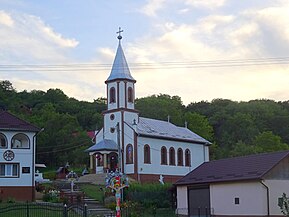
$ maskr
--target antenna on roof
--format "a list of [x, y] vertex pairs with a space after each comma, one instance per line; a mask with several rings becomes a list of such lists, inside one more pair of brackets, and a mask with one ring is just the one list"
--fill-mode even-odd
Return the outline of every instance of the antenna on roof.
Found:
[[170, 115], [168, 115], [168, 122], [170, 122]]

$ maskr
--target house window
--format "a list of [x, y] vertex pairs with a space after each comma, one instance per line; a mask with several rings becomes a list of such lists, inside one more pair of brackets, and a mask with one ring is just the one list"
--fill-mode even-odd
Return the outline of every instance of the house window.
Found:
[[163, 165], [167, 165], [167, 150], [165, 146], [164, 145], [161, 149], [161, 164]]
[[236, 205], [240, 204], [240, 200], [237, 196], [235, 199], [234, 197], [234, 201]]
[[126, 148], [126, 164], [133, 164], [133, 148], [131, 144], [128, 144]]
[[12, 148], [17, 149], [29, 149], [30, 147], [30, 143], [29, 138], [24, 134], [20, 133], [13, 136], [12, 141]]
[[133, 101], [133, 89], [130, 87], [128, 87], [128, 102], [132, 103]]
[[149, 164], [151, 163], [150, 154], [150, 146], [146, 144], [144, 147], [144, 163]]
[[171, 147], [169, 151], [169, 164], [171, 165], [175, 165], [175, 151], [173, 147]]
[[6, 137], [2, 134], [0, 132], [0, 148], [7, 148], [7, 141]]
[[110, 95], [109, 99], [110, 97], [109, 102], [111, 103], [115, 103], [116, 101], [116, 99], [115, 95], [116, 97], [116, 92], [114, 87], [111, 87], [110, 90]]
[[11, 164], [0, 163], [0, 177], [19, 177], [19, 164], [15, 164], [11, 163]]
[[185, 151], [185, 166], [186, 166], [190, 167], [191, 165], [191, 156], [190, 151], [191, 150], [187, 149]]
[[180, 147], [177, 152], [177, 161], [178, 159], [177, 163], [178, 161], [178, 166], [183, 166], [183, 151]]

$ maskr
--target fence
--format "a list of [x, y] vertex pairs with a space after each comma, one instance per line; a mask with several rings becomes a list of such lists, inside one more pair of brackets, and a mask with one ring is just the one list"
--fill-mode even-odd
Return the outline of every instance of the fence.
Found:
[[[0, 203], [0, 216], [3, 217], [65, 217], [115, 217], [115, 211], [109, 210], [88, 210], [87, 205], [79, 204], [73, 204], [67, 205], [51, 203], [43, 203], [45, 202], [37, 203], [30, 203]], [[126, 208], [121, 209], [121, 217], [129, 217], [133, 216], [142, 217], [181, 217], [184, 215], [178, 215], [175, 210], [169, 209], [147, 209], [140, 207], [138, 209]]]
[[88, 217], [87, 207], [86, 205], [76, 204], [72, 204], [68, 206], [67, 205], [48, 203], [30, 203], [26, 202], [28, 203], [0, 203], [0, 216], [3, 217], [41, 217], [45, 216], [46, 217]]
[[211, 208], [206, 208], [208, 207], [203, 208], [197, 207], [199, 208], [191, 208], [190, 210], [185, 208], [176, 209], [176, 216], [179, 217], [211, 217], [213, 213], [213, 209]]

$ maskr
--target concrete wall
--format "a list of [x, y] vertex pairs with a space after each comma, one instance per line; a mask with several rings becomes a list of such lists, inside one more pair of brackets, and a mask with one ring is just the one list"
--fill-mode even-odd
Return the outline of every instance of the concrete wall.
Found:
[[289, 196], [289, 180], [266, 180], [265, 179], [264, 184], [268, 186], [269, 190], [269, 194], [270, 210], [270, 215], [282, 215], [280, 209], [278, 205], [278, 198], [281, 198], [283, 193], [286, 193], [287, 196]]
[[188, 193], [187, 186], [178, 186], [177, 189], [177, 204], [178, 214], [185, 215], [189, 214], [188, 213]]
[[[227, 215], [231, 216], [236, 215], [246, 215], [252, 216], [256, 215], [265, 216], [267, 213], [267, 208], [266, 189], [261, 183], [257, 182], [238, 182], [240, 183], [210, 184], [210, 191], [211, 207], [214, 211], [213, 215]], [[235, 204], [235, 198], [239, 198], [239, 204]]]

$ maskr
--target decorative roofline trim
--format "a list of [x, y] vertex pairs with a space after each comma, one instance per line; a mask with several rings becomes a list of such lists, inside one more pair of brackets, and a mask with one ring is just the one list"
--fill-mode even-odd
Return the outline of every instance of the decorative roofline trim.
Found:
[[105, 81], [105, 85], [106, 84], [119, 81], [119, 82], [122, 81], [129, 81], [135, 83], [136, 83], [136, 80], [132, 79], [125, 78], [121, 79], [119, 78], [115, 78], [117, 79], [107, 80]]
[[106, 110], [101, 113], [103, 114], [107, 114], [111, 113], [124, 111], [129, 112], [135, 113], [139, 114], [139, 111], [134, 109], [122, 108], [118, 108], [116, 109]]

